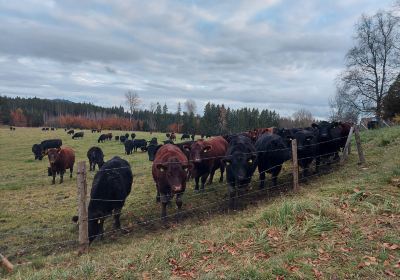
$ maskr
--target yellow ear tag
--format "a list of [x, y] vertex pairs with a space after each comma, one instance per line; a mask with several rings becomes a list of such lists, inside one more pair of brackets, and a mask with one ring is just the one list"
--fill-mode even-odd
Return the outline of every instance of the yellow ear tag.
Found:
[[250, 158], [248, 161], [249, 164], [252, 164], [253, 162], [252, 158], [251, 160]]
[[101, 222], [100, 218], [99, 220], [98, 218], [98, 224], [102, 223]]
[[226, 161], [226, 165], [229, 166], [230, 164], [230, 162], [228, 161]]

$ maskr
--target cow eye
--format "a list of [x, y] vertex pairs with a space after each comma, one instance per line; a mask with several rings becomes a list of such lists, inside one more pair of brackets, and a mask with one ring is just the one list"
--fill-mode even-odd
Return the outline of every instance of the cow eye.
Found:
[[204, 153], [208, 152], [208, 149], [206, 147], [203, 151]]
[[164, 173], [165, 169], [164, 167], [160, 167], [159, 169], [162, 173], [163, 171]]
[[252, 159], [248, 159], [247, 163], [248, 161], [248, 164], [252, 164], [253, 162], [253, 160]]

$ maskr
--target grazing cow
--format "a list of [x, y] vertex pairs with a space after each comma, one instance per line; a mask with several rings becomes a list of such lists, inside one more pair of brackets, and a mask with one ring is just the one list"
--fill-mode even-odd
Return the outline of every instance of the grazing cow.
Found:
[[318, 163], [323, 159], [328, 160], [328, 164], [330, 163], [330, 159], [333, 155], [333, 160], [338, 160], [339, 156], [338, 154], [340, 150], [341, 140], [341, 129], [338, 122], [331, 122], [323, 121], [317, 124], [313, 122], [312, 127], [318, 130], [318, 157], [317, 159]]
[[169, 138], [170, 138], [171, 133], [170, 135], [170, 133], [166, 133], [166, 137]]
[[275, 134], [271, 134], [265, 133], [258, 138], [255, 144], [258, 154], [258, 169], [260, 176], [260, 188], [265, 188], [265, 172], [272, 174], [272, 183], [274, 187], [277, 183], [277, 178], [282, 168], [283, 163], [291, 158], [290, 148], [287, 147], [281, 136]]
[[97, 129], [97, 133], [101, 133], [102, 130], [101, 129]]
[[103, 142], [108, 139], [108, 136], [105, 134], [101, 134], [98, 139], [98, 143]]
[[126, 198], [130, 193], [132, 188], [133, 176], [129, 163], [125, 160], [117, 156], [116, 156], [105, 163], [95, 175], [93, 181], [88, 209], [88, 235], [90, 244], [96, 237], [103, 235], [104, 230], [103, 225], [106, 217], [112, 215], [114, 216], [114, 220], [113, 229], [121, 229], [120, 220], [120, 214], [125, 202]]
[[240, 197], [243, 190], [247, 189], [248, 185], [249, 184], [257, 166], [257, 152], [255, 147], [250, 138], [242, 135], [238, 135], [231, 138], [224, 162], [226, 167], [226, 176], [228, 184], [228, 188], [230, 199], [229, 204], [230, 208], [235, 208], [235, 199], [237, 193]]
[[9, 128], [11, 132], [13, 129], [13, 127], [11, 126]]
[[40, 130], [45, 131], [46, 129], [44, 127]]
[[303, 130], [298, 130], [293, 133], [293, 139], [296, 139], [297, 145], [297, 152], [298, 162], [299, 166], [303, 169], [303, 178], [307, 177], [309, 173], [310, 166], [313, 160], [315, 160], [316, 168], [317, 173], [319, 168], [319, 163], [316, 159], [318, 148], [318, 132], [306, 129], [301, 129]]
[[48, 149], [53, 148], [60, 148], [62, 145], [62, 140], [60, 139], [52, 139], [48, 140], [45, 140], [43, 141], [39, 144], [34, 144], [32, 147], [32, 152], [34, 153], [35, 159], [42, 160], [43, 156], [46, 154]]
[[72, 139], [81, 138], [85, 137], [84, 136], [84, 132], [82, 131], [80, 132], [73, 133], [75, 134], [72, 136]]
[[125, 142], [126, 138], [124, 135], [121, 135], [119, 138], [120, 142], [123, 143]]
[[100, 169], [104, 163], [104, 155], [102, 150], [98, 147], [92, 147], [88, 150], [87, 155], [90, 166], [90, 171], [95, 171], [95, 169], [96, 163]]
[[134, 143], [133, 140], [129, 140], [129, 139], [124, 142], [125, 154], [129, 155], [132, 154], [132, 151], [134, 147]]
[[205, 135], [203, 134], [200, 135], [202, 140], [203, 138], [204, 140]]
[[74, 130], [70, 130], [66, 133], [69, 135], [73, 135], [74, 134]]
[[136, 134], [135, 133], [131, 133], [131, 137], [133, 141], [134, 140], [136, 136]]
[[153, 145], [151, 144], [156, 145], [158, 144], [157, 138], [155, 137], [154, 137], [149, 141], [149, 145]]
[[204, 137], [209, 138], [211, 138], [211, 136], [212, 135], [208, 134]]
[[104, 134], [106, 135], [106, 139], [110, 141], [111, 141], [113, 136], [112, 133], [106, 133], [108, 134]]
[[51, 131], [54, 131], [56, 129], [53, 127], [51, 127]]
[[171, 141], [175, 141], [176, 140], [176, 136], [174, 132], [172, 133], [171, 134], [169, 138]]
[[125, 136], [126, 139], [129, 139], [129, 133], [126, 133]]
[[67, 128], [64, 128], [65, 133], [67, 130]]
[[192, 141], [194, 141], [195, 137], [195, 134], [193, 134], [190, 136]]
[[147, 141], [144, 139], [136, 139], [134, 140], [133, 141], [133, 148], [136, 153], [137, 151], [138, 147], [139, 148], [143, 151], [147, 150]]
[[190, 135], [188, 134], [182, 134], [181, 139], [182, 140], [190, 139]]
[[47, 131], [49, 131], [49, 128], [47, 127], [44, 129]]
[[115, 136], [115, 141], [119, 141], [119, 136]]
[[97, 130], [96, 129], [92, 129], [91, 132], [91, 133], [95, 133]]
[[189, 167], [188, 159], [179, 148], [171, 144], [166, 144], [159, 148], [159, 149], [155, 156], [152, 167], [152, 172], [153, 178], [156, 184], [157, 192], [156, 201], [162, 203], [161, 218], [165, 220], [166, 214], [166, 207], [170, 200], [176, 195], [176, 204], [180, 212], [182, 205], [182, 196], [186, 188], [186, 180], [188, 175]]
[[74, 166], [75, 158], [75, 154], [73, 150], [71, 148], [67, 147], [62, 147], [64, 148], [52, 148], [48, 150], [48, 157], [50, 164], [50, 166], [48, 170], [49, 176], [53, 176], [52, 183], [53, 184], [55, 184], [55, 178], [57, 173], [61, 174], [60, 175], [60, 185], [63, 181], [63, 176], [66, 170], [66, 169], [70, 169], [70, 178], [72, 178], [73, 166]]
[[226, 153], [228, 146], [227, 142], [222, 136], [218, 136], [208, 140], [199, 140], [190, 145], [185, 145], [184, 147], [190, 154], [190, 160], [194, 166], [192, 170], [192, 175], [195, 179], [196, 186], [195, 187], [195, 191], [199, 191], [199, 180], [201, 176], [201, 191], [204, 191], [204, 186], [208, 176], [210, 176], [208, 184], [211, 184], [216, 170], [219, 168], [221, 173], [220, 182], [223, 182], [224, 165], [222, 160]]
[[147, 151], [149, 159], [149, 161], [154, 161], [155, 156], [157, 152], [162, 145], [153, 144], [149, 144], [148, 148], [147, 146]]

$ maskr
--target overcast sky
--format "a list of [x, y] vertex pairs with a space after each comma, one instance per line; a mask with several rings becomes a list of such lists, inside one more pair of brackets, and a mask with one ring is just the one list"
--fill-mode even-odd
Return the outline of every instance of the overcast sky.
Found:
[[176, 111], [178, 102], [191, 98], [197, 102], [199, 114], [207, 101], [223, 104], [236, 108], [247, 106], [275, 110], [286, 117], [300, 108], [309, 109], [316, 117], [325, 118], [329, 113], [328, 100], [335, 92], [335, 77], [342, 70], [345, 54], [352, 44], [353, 26], [362, 13], [373, 13], [380, 9], [389, 8], [393, 2], [388, 0], [264, 0], [219, 1], [213, 0], [192, 1], [178, 0], [174, 1], [82, 0], [55, 1], [47, 0], [16, 1], [0, 0], [0, 94], [12, 96], [32, 96], [90, 102], [100, 106], [124, 105], [124, 92], [135, 89], [143, 100], [142, 108], [148, 107], [151, 102], [167, 103], [170, 111]]

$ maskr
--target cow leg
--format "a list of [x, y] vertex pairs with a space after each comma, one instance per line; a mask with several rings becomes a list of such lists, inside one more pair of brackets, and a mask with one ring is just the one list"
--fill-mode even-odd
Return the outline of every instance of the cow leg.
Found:
[[158, 191], [158, 187], [157, 190], [156, 201], [157, 203], [160, 202], [160, 192]]
[[121, 209], [115, 209], [114, 212], [114, 221], [113, 228], [116, 229], [120, 229], [121, 227], [120, 221]]
[[166, 209], [166, 207], [168, 203], [169, 202], [162, 202], [161, 208], [162, 206], [161, 213], [161, 218], [164, 223], [166, 220], [166, 212], [167, 214]]
[[282, 166], [277, 166], [279, 167], [274, 168], [272, 174], [272, 185], [275, 187], [277, 184], [277, 178], [281, 170]]
[[265, 180], [266, 176], [265, 171], [261, 171], [260, 173], [259, 171], [259, 175], [260, 183], [259, 188], [262, 189], [265, 187]]
[[56, 172], [52, 170], [51, 173], [52, 171], [52, 178], [53, 176], [52, 183], [52, 184], [56, 184], [55, 183]]
[[177, 220], [179, 221], [181, 218], [181, 213], [182, 203], [183, 205], [182, 197], [183, 193], [180, 193], [176, 194], [176, 204], [178, 208]]
[[207, 174], [202, 175], [201, 180], [201, 184], [200, 191], [203, 192], [204, 192], [205, 188], [205, 184], [207, 180], [207, 178], [209, 174], [210, 173], [205, 173]]
[[225, 169], [226, 168], [222, 165], [220, 168], [220, 171], [221, 175], [219, 181], [221, 184], [223, 181], [223, 176]]
[[209, 172], [210, 176], [208, 183], [209, 185], [212, 184], [213, 179], [216, 169], [213, 169]]
[[70, 178], [72, 178], [73, 168], [72, 166], [70, 169]]
[[315, 173], [319, 173], [319, 170], [321, 159], [320, 157], [316, 157], [315, 164]]
[[99, 231], [99, 235], [100, 239], [103, 239], [104, 237], [104, 218], [100, 219], [99, 227], [100, 227]]
[[199, 180], [200, 176], [197, 175], [195, 178], [195, 191], [196, 193], [199, 189]]
[[228, 186], [229, 196], [229, 208], [233, 210], [234, 208], [235, 210], [235, 202], [236, 192], [235, 183], [231, 182]]
[[60, 184], [63, 183], [63, 176], [65, 172], [66, 171], [61, 170], [63, 171], [60, 171]]

